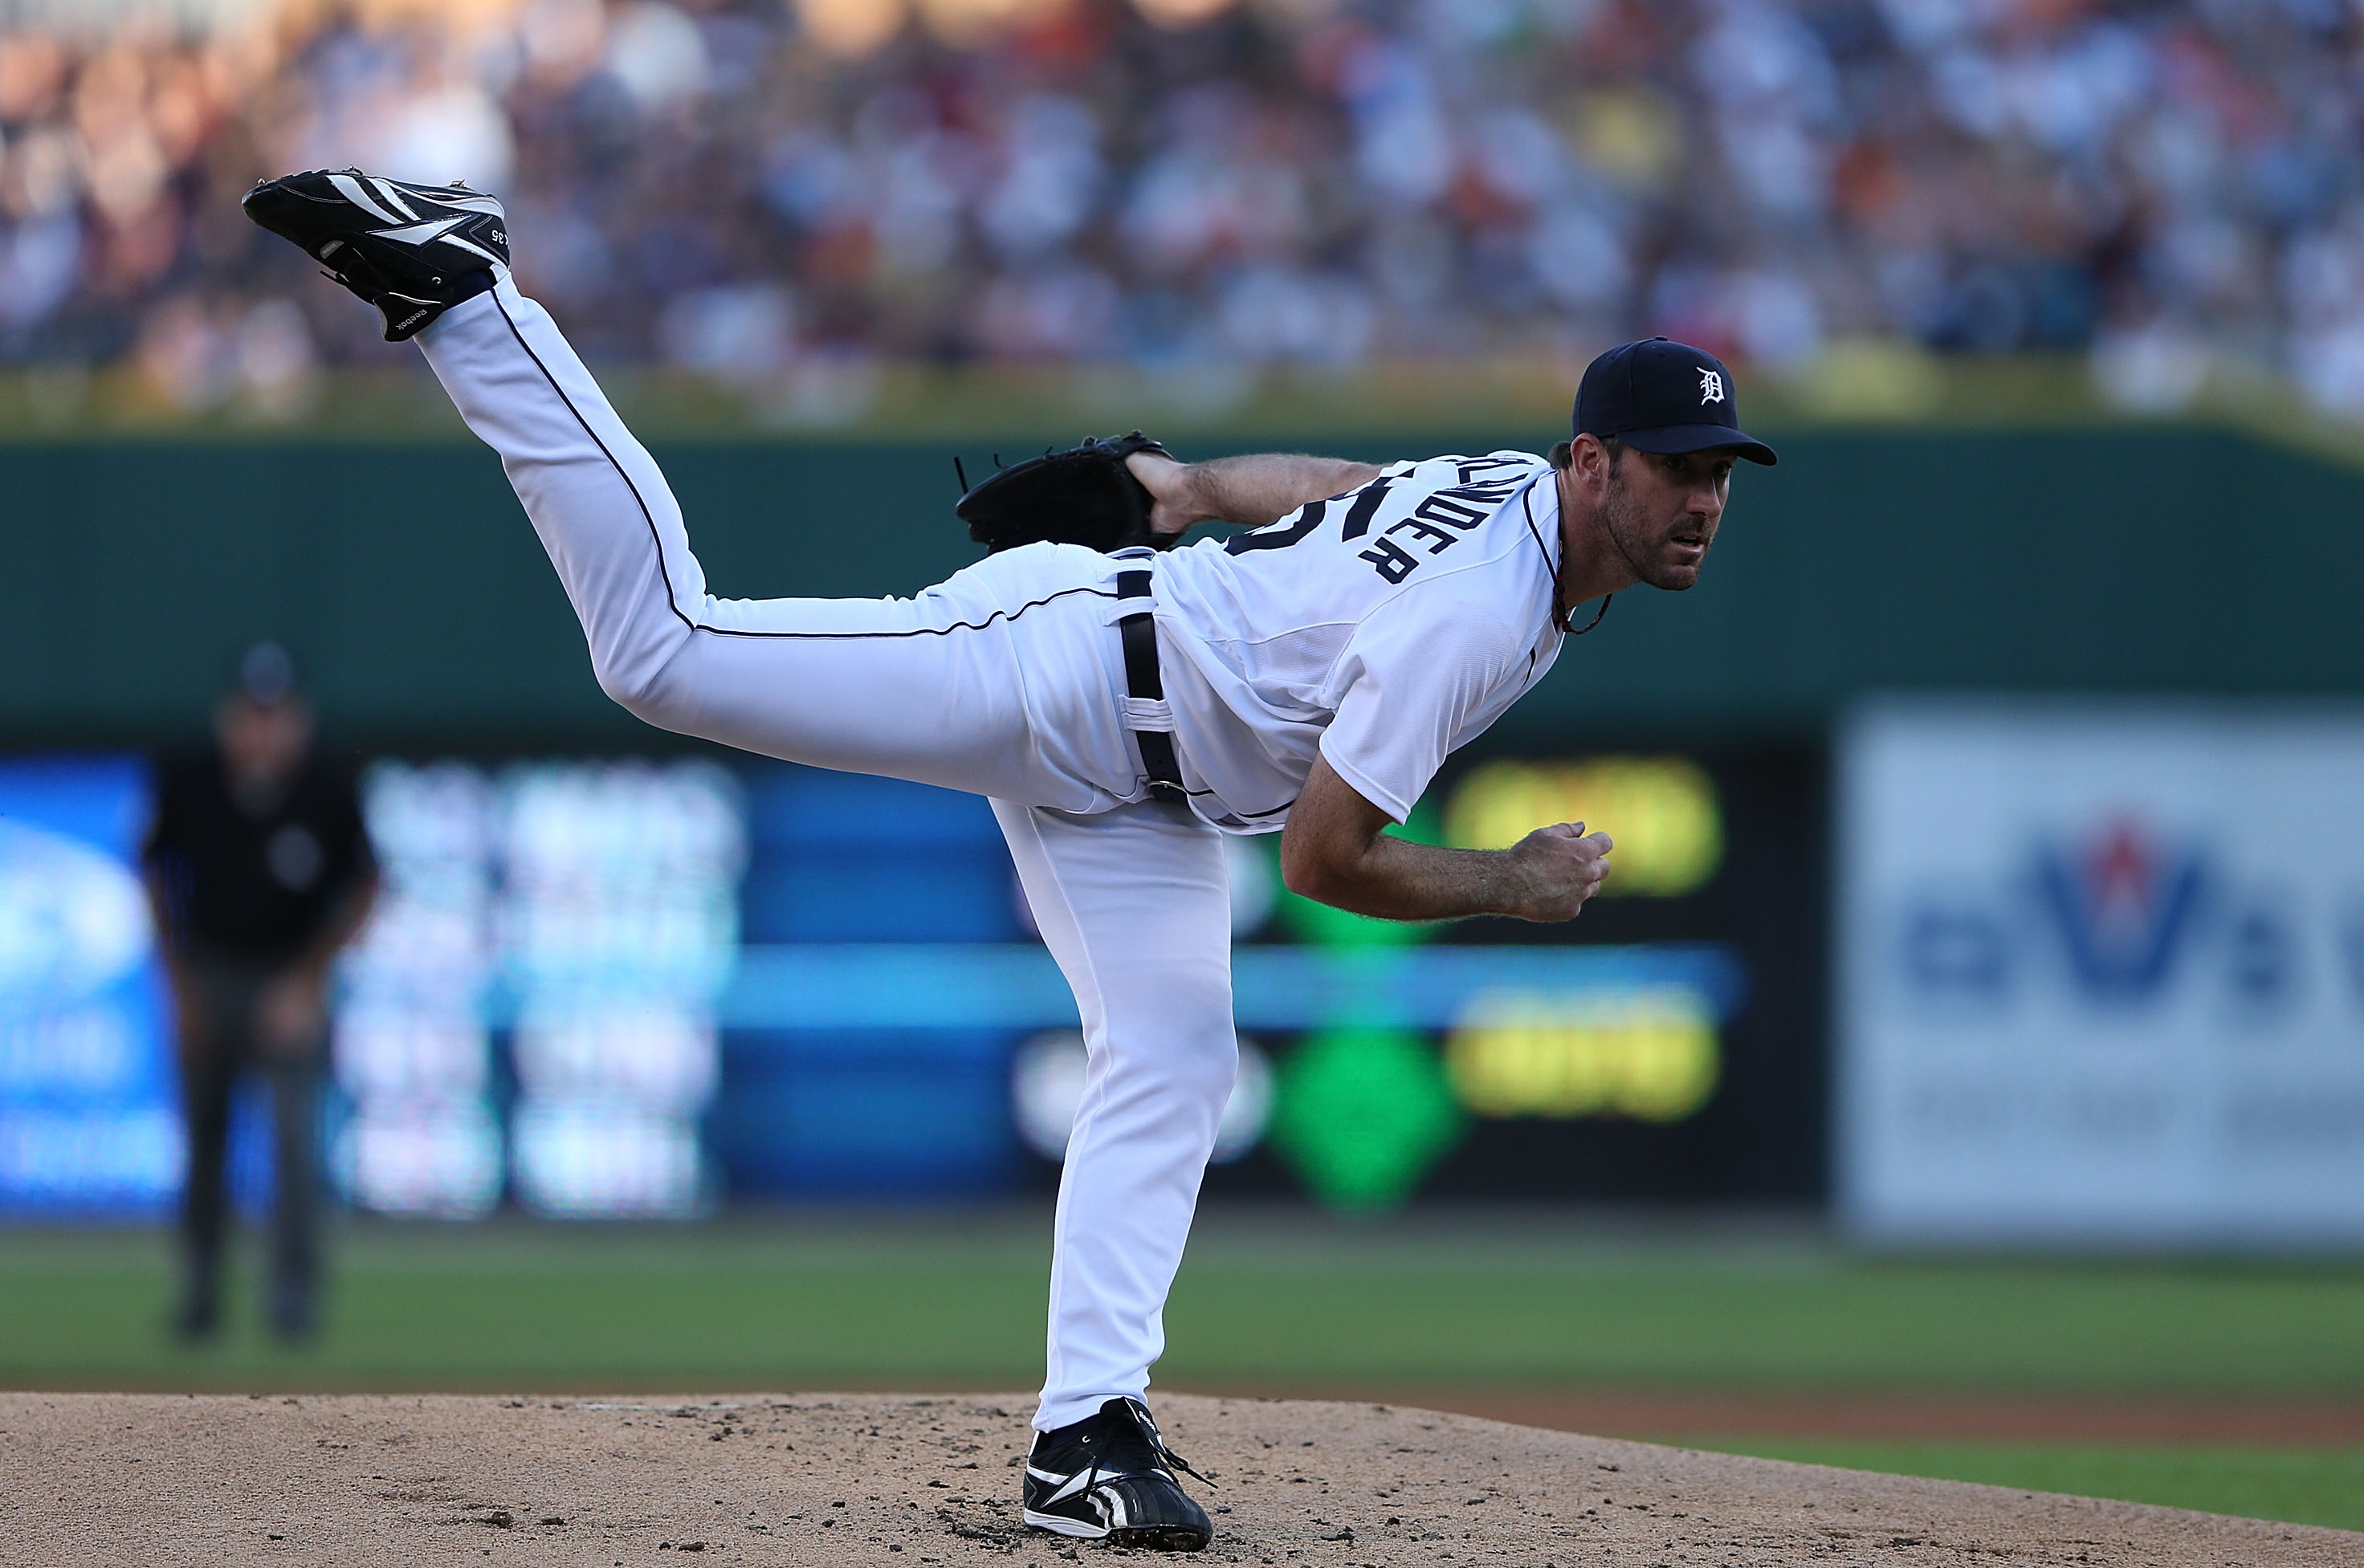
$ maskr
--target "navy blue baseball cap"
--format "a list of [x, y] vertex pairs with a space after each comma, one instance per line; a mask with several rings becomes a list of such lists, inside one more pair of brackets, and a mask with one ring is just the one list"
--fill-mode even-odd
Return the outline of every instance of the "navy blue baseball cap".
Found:
[[1734, 448], [1740, 456], [1767, 466], [1779, 462], [1773, 449], [1739, 430], [1731, 375], [1721, 360], [1701, 349], [1658, 337], [1611, 349], [1592, 361], [1582, 378], [1574, 411], [1574, 432], [1612, 438], [1640, 450], [1670, 455], [1717, 448]]
[[237, 695], [258, 706], [272, 706], [287, 701], [296, 694], [297, 683], [294, 662], [285, 649], [275, 641], [265, 640], [250, 646], [240, 657], [231, 684]]

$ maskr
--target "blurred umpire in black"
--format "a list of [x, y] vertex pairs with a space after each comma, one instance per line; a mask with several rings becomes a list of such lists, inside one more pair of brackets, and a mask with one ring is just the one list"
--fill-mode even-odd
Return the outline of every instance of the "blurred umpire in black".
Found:
[[267, 642], [247, 651], [215, 713], [216, 746], [164, 767], [144, 861], [174, 999], [189, 1165], [181, 1219], [184, 1276], [176, 1329], [192, 1340], [210, 1334], [217, 1321], [225, 1213], [225, 1154], [232, 1086], [244, 1071], [257, 1072], [270, 1086], [275, 1142], [270, 1327], [284, 1340], [303, 1340], [315, 1325], [318, 1263], [319, 1093], [328, 1040], [326, 994], [334, 958], [365, 918], [378, 876], [351, 775], [313, 755], [313, 719], [284, 650]]

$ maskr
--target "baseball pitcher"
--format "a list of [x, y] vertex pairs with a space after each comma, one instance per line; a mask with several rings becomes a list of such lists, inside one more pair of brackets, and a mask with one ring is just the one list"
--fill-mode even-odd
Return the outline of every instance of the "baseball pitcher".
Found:
[[[1045, 940], [1076, 995], [1090, 1059], [1057, 1201], [1045, 1378], [1023, 1485], [1025, 1521], [1046, 1531], [1135, 1546], [1199, 1551], [1212, 1534], [1143, 1402], [1163, 1341], [1162, 1313], [1235, 1069], [1223, 834], [1281, 831], [1284, 879], [1297, 892], [1364, 915], [1420, 921], [1487, 914], [1568, 920], [1608, 875], [1609, 837], [1575, 823], [1542, 828], [1502, 851], [1447, 851], [1393, 836], [1448, 753], [1481, 733], [1553, 666], [1578, 607], [1637, 584], [1680, 591], [1696, 582], [1721, 522], [1735, 459], [1773, 463], [1772, 450], [1739, 431], [1725, 367], [1700, 350], [1656, 339], [1604, 353], [1583, 376], [1572, 436], [1544, 457], [1511, 450], [1375, 465], [1284, 454], [1186, 465], [1143, 438], [1098, 444], [977, 486], [961, 507], [990, 554], [911, 598], [731, 600], [710, 595], [668, 485], [544, 311], [514, 286], [503, 209], [490, 195], [344, 172], [302, 173], [257, 184], [244, 208], [383, 311], [389, 340], [414, 337], [470, 428], [496, 450], [582, 622], [601, 689], [648, 723], [775, 757], [988, 795]], [[1253, 525], [1230, 539], [1163, 549], [1205, 520]]]

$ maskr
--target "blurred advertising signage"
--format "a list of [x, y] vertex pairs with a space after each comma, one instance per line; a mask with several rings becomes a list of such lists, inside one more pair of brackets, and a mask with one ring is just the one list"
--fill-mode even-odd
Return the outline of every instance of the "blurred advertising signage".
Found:
[[1613, 873], [1601, 889], [1602, 895], [1683, 896], [1697, 891], [1716, 873], [1725, 852], [1723, 826], [1712, 779], [1695, 762], [1685, 757], [1605, 756], [1564, 762], [1502, 760], [1482, 763], [1464, 776], [1449, 795], [1445, 815], [1445, 841], [1459, 849], [1507, 848], [1538, 827], [1580, 821], [1592, 829], [1610, 830], [1614, 840]]
[[1846, 730], [1843, 755], [1838, 1197], [1853, 1229], [1880, 1239], [2225, 1244], [2364, 1241], [2364, 713], [1892, 704], [1861, 712]]
[[370, 920], [344, 958], [330, 1042], [334, 1076], [349, 1110], [329, 1141], [329, 1162], [340, 1188], [356, 1206], [381, 1213], [460, 1218], [488, 1213], [503, 1193], [503, 1143], [491, 1102], [492, 1052], [482, 1001], [494, 975], [490, 939], [496, 892], [492, 786], [477, 771], [457, 763], [418, 767], [380, 762], [363, 780], [363, 812], [381, 868], [381, 892]]
[[697, 1121], [717, 1091], [720, 1061], [711, 1004], [739, 946], [739, 884], [746, 856], [744, 809], [737, 777], [708, 762], [546, 764], [515, 768], [503, 774], [500, 799], [504, 876], [499, 934], [506, 979], [515, 1004], [512, 1059], [519, 1091], [511, 1116], [511, 1166], [519, 1196], [532, 1210], [557, 1217], [681, 1216], [713, 1201]]
[[162, 995], [148, 906], [134, 860], [149, 811], [145, 764], [133, 758], [36, 759], [0, 762], [0, 1216], [145, 1218], [163, 1212], [177, 1194], [185, 1155], [161, 1031]]
[[[488, 1212], [510, 1191], [531, 1211], [566, 1218], [678, 1216], [700, 1211], [714, 1196], [697, 1125], [716, 1092], [720, 1062], [711, 1005], [737, 951], [739, 879], [746, 850], [738, 780], [708, 763], [529, 762], [490, 773], [464, 763], [376, 764], [365, 779], [364, 806], [386, 879], [379, 907], [344, 966], [333, 1041], [337, 1078], [351, 1110], [331, 1149], [342, 1186], [358, 1206], [385, 1213], [466, 1218]], [[495, 1025], [508, 1026], [507, 1086], [496, 1070]], [[510, 1086], [506, 1141], [494, 1100]]]
[[[1038, 940], [985, 803], [922, 786], [768, 763], [616, 761], [376, 762], [363, 775], [363, 807], [385, 874], [380, 903], [338, 972], [325, 1150], [336, 1186], [357, 1207], [384, 1214], [470, 1219], [510, 1203], [548, 1217], [686, 1216], [735, 1197], [988, 1194], [1061, 1157], [1087, 1068], [1072, 994]], [[1618, 833], [1622, 910], [1648, 919], [1504, 942], [1484, 927], [1375, 922], [1309, 904], [1280, 888], [1271, 839], [1229, 840], [1242, 1066], [1217, 1159], [1248, 1186], [1283, 1180], [1349, 1207], [1398, 1203], [1454, 1158], [1470, 1192], [1533, 1188], [1522, 1170], [1469, 1165], [1470, 1151], [1584, 1140], [1607, 1124], [1706, 1136], [1740, 1074], [1731, 1031], [1750, 987], [1741, 951], [1684, 899], [1718, 882], [1728, 856], [1717, 784], [1685, 758], [1480, 761], [1404, 829], [1425, 841], [1510, 842], [1541, 823], [1581, 817]], [[150, 811], [147, 771], [137, 759], [67, 758], [0, 763], [0, 1213], [153, 1216], [171, 1207], [183, 1167], [166, 1011], [133, 852]], [[262, 1187], [245, 1116], [231, 1161], [242, 1189]]]
[[1713, 1094], [1719, 1076], [1718, 1006], [1698, 987], [1679, 984], [1552, 995], [1511, 990], [1481, 993], [1445, 1044], [1448, 1077], [1461, 1104], [1485, 1117], [1628, 1117], [1646, 1122], [1674, 1122], [1696, 1114]]

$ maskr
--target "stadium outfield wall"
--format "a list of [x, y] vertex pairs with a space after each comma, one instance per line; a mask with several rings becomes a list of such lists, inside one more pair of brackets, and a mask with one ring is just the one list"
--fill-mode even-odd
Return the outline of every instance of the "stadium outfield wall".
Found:
[[[2305, 696], [2364, 693], [2364, 621], [2354, 614], [2354, 584], [2364, 580], [2364, 472], [2216, 428], [2122, 427], [2059, 431], [1824, 430], [1784, 435], [1780, 468], [1743, 472], [1712, 571], [1685, 599], [1637, 591], [1505, 723], [1504, 742], [1564, 747], [1572, 736], [1809, 740], [1858, 693], [1896, 689]], [[0, 443], [9, 570], [0, 575], [0, 738], [11, 746], [143, 742], [197, 727], [234, 650], [256, 637], [280, 637], [304, 659], [338, 738], [365, 747], [629, 747], [651, 737], [597, 692], [567, 607], [489, 452], [467, 443], [92, 439]], [[809, 440], [683, 442], [659, 447], [716, 592], [731, 595], [908, 594], [976, 557], [953, 517], [953, 445]], [[1291, 443], [1376, 458], [1485, 446], [1466, 435]], [[1511, 430], [1501, 443], [1542, 445], [1548, 432]]]

